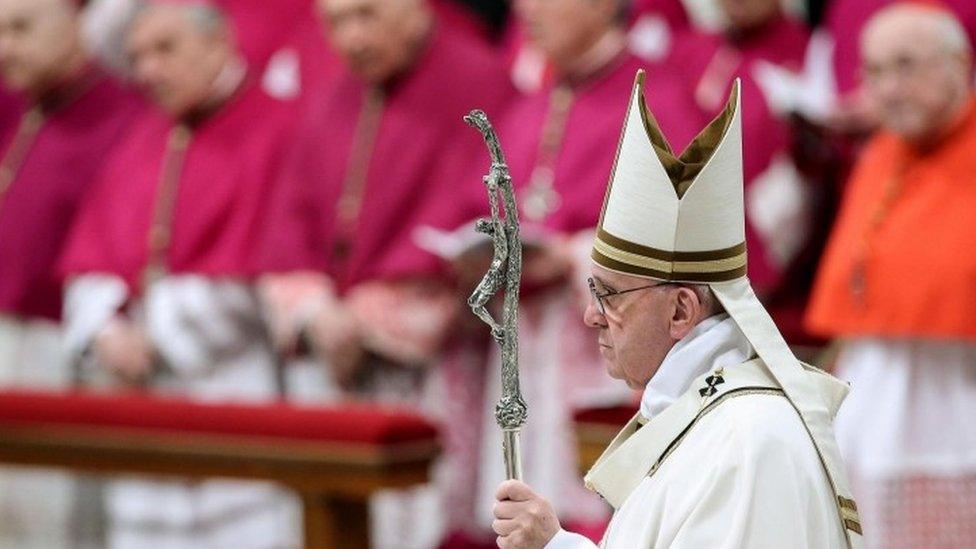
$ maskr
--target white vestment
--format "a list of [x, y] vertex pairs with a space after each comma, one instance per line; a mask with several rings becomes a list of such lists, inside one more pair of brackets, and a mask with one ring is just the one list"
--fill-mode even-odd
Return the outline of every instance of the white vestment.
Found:
[[[72, 477], [62, 472], [17, 467], [0, 470], [0, 546], [7, 542], [19, 547], [55, 547], [67, 544], [72, 496]], [[70, 386], [71, 376], [63, 351], [60, 326], [53, 321], [42, 319], [27, 319], [0, 315], [0, 387], [18, 389], [62, 390]]]
[[23, 319], [0, 314], [0, 385], [24, 388], [51, 389], [64, 389], [70, 384], [71, 376], [63, 351], [60, 326], [55, 322], [43, 319]]
[[976, 415], [976, 344], [964, 341], [941, 341], [917, 339], [860, 338], [845, 342], [837, 362], [837, 376], [852, 383], [851, 393], [837, 416], [836, 426], [837, 440], [845, 460], [859, 506], [868, 547], [976, 547], [976, 430], [971, 423]]
[[[143, 298], [129, 305], [129, 314], [142, 324], [158, 354], [160, 363], [150, 383], [155, 392], [207, 402], [260, 402], [275, 399], [278, 392], [272, 346], [263, 325], [258, 300], [251, 287], [242, 282], [184, 275], [167, 277], [151, 285]], [[157, 547], [199, 549], [296, 547], [299, 541], [298, 502], [270, 483], [217, 480], [143, 480], [134, 478], [107, 483], [106, 500], [109, 522], [107, 546], [119, 549]], [[97, 376], [98, 366], [87, 351], [96, 333], [114, 316], [128, 297], [125, 283], [110, 275], [83, 275], [69, 282], [65, 304], [66, 342], [70, 352], [84, 362], [84, 368]]]
[[[838, 549], [848, 547], [833, 492], [817, 452], [797, 413], [760, 360], [752, 359], [753, 349], [732, 319], [725, 316], [708, 318], [671, 350], [645, 391], [640, 414], [622, 431], [586, 477], [591, 487], [605, 496], [616, 509], [601, 546], [610, 549], [669, 548], [743, 548]], [[584, 537], [561, 531], [547, 544], [547, 549], [587, 548], [595, 546]], [[825, 386], [833, 412], [843, 398], [844, 389], [826, 375], [811, 371], [806, 374]], [[714, 394], [708, 395], [709, 383], [719, 378]]]

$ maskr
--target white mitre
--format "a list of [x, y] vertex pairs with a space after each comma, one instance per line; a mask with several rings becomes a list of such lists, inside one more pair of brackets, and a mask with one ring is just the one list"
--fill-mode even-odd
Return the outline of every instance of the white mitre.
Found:
[[644, 72], [640, 71], [637, 76], [594, 244], [593, 259], [606, 269], [659, 280], [702, 283], [733, 280], [746, 276], [746, 261], [741, 150], [741, 121], [737, 83], [726, 109], [697, 136], [680, 157], [675, 157], [643, 100]]
[[[591, 256], [595, 264], [612, 271], [645, 278], [673, 282], [707, 284], [754, 347], [758, 355], [799, 414], [816, 447], [838, 501], [838, 513], [845, 519], [856, 510], [832, 429], [830, 404], [839, 394], [823, 394], [792, 353], [771, 318], [756, 297], [747, 278], [743, 187], [740, 85], [737, 80], [725, 108], [678, 157], [674, 154], [644, 102], [644, 72], [639, 70], [630, 101]], [[852, 545], [859, 544], [859, 537], [847, 531]]]

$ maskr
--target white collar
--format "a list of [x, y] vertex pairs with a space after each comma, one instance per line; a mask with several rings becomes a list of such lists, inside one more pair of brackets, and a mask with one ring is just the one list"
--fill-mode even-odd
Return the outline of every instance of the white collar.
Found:
[[645, 387], [640, 406], [640, 413], [643, 418], [648, 420], [666, 408], [687, 391], [691, 382], [698, 377], [716, 368], [743, 363], [755, 355], [754, 349], [734, 321], [725, 313], [704, 319], [684, 338], [676, 343], [669, 351], [658, 370]]

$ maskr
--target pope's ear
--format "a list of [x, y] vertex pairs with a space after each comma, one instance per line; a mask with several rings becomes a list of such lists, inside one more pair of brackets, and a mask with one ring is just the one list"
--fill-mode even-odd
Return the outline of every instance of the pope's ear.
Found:
[[670, 322], [670, 334], [673, 339], [678, 340], [682, 339], [691, 332], [701, 315], [703, 305], [694, 290], [685, 286], [679, 286], [674, 290], [673, 297], [673, 313]]

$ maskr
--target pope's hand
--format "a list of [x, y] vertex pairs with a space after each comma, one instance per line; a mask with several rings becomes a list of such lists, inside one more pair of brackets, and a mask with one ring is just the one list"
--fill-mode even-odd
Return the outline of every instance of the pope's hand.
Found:
[[498, 534], [497, 543], [498, 547], [504, 549], [541, 549], [553, 538], [560, 529], [560, 524], [551, 504], [546, 500], [533, 492], [529, 486], [520, 481], [510, 480], [502, 483], [497, 491], [494, 512], [493, 530]]

